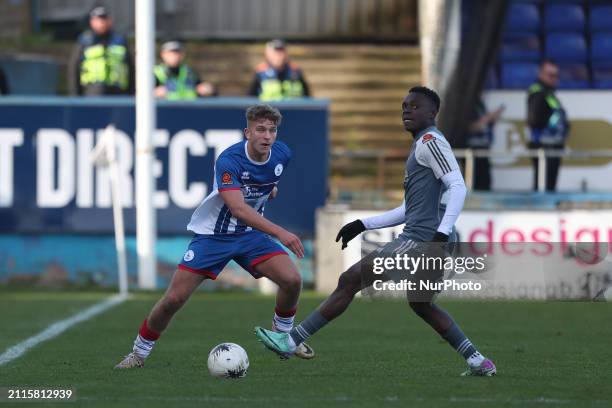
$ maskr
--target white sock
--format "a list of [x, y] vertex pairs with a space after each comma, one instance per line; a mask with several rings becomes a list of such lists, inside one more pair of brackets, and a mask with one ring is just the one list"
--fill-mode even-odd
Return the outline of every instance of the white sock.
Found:
[[147, 340], [143, 338], [138, 334], [135, 340], [133, 348], [133, 352], [143, 359], [147, 358], [152, 350], [155, 344], [155, 340]]
[[288, 343], [290, 344], [291, 348], [295, 350], [297, 347], [297, 346], [291, 335], [289, 335], [288, 338]]
[[273, 318], [272, 325], [273, 330], [278, 332], [282, 332], [289, 333], [293, 327], [294, 320], [294, 316], [288, 317], [283, 317], [279, 316], [275, 313]]
[[466, 360], [469, 366], [473, 367], [477, 367], [480, 366], [485, 359], [485, 357], [478, 352], [475, 352]]

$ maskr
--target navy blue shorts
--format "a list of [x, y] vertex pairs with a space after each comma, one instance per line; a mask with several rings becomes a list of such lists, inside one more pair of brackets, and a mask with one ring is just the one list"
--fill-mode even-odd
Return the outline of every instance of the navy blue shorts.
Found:
[[214, 280], [230, 260], [234, 260], [255, 278], [262, 277], [253, 268], [258, 264], [277, 255], [287, 255], [286, 251], [268, 235], [258, 230], [252, 230], [245, 233], [217, 235], [203, 235], [195, 234], [188, 247], [178, 268], [207, 277]]

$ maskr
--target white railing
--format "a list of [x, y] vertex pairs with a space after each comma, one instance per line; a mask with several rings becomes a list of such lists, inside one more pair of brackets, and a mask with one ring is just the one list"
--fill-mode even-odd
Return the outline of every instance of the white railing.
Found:
[[[551, 157], [558, 157], [570, 159], [586, 160], [598, 158], [606, 158], [612, 160], [612, 149], [588, 150], [532, 149], [519, 152], [498, 151], [494, 151], [482, 149], [454, 149], [453, 151], [457, 158], [465, 159], [465, 166], [464, 175], [466, 186], [470, 191], [473, 187], [474, 175], [474, 166], [475, 158], [483, 157], [494, 158], [498, 157], [506, 159], [510, 157], [518, 159], [523, 158], [537, 158], [538, 162], [538, 171], [537, 190], [543, 193], [546, 189], [546, 177], [547, 167], [546, 158]], [[331, 153], [332, 159], [337, 158], [345, 158], [372, 159], [376, 160], [377, 166], [376, 184], [381, 190], [384, 186], [386, 162], [390, 159], [405, 159], [408, 153], [404, 150], [398, 149], [391, 149], [387, 150], [379, 149], [371, 149], [373, 150], [351, 151], [335, 151]]]

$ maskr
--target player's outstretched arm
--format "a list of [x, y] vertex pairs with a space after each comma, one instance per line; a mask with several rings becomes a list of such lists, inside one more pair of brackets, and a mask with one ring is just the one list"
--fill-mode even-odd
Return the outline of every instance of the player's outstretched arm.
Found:
[[380, 215], [365, 218], [362, 220], [356, 220], [343, 226], [336, 237], [336, 243], [342, 238], [342, 249], [346, 248], [349, 242], [354, 238], [366, 230], [370, 230], [394, 226], [402, 224], [405, 220], [405, 203]]
[[287, 247], [301, 259], [304, 255], [304, 248], [299, 238], [294, 234], [288, 231], [265, 218], [246, 203], [240, 190], [226, 190], [219, 193], [221, 197], [229, 209], [232, 215], [249, 226], [276, 237], [281, 243]]

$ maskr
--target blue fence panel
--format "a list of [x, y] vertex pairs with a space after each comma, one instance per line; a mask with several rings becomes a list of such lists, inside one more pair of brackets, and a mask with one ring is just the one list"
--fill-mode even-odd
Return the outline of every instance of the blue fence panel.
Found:
[[[107, 170], [93, 167], [89, 160], [90, 151], [106, 126], [113, 123], [119, 131], [119, 156], [124, 191], [126, 228], [129, 233], [135, 231], [134, 186], [134, 104], [132, 98], [30, 98], [8, 97], [0, 99], [0, 160], [6, 160], [0, 165], [0, 200], [0, 233], [110, 233], [113, 229]], [[244, 110], [258, 100], [246, 98], [219, 98], [188, 103], [159, 102], [157, 111], [156, 158], [160, 162], [156, 202], [159, 233], [169, 235], [186, 233], [185, 228], [194, 209], [211, 189], [214, 159], [226, 147], [241, 139], [241, 133], [245, 125]], [[327, 195], [328, 165], [328, 101], [312, 99], [275, 103], [284, 116], [278, 135], [293, 151], [292, 161], [280, 183], [278, 197], [266, 206], [266, 216], [298, 234], [313, 236], [315, 208], [323, 206]]]

